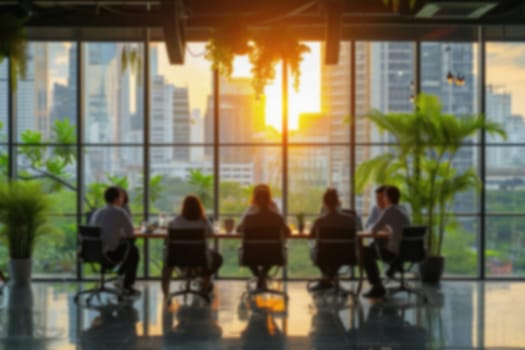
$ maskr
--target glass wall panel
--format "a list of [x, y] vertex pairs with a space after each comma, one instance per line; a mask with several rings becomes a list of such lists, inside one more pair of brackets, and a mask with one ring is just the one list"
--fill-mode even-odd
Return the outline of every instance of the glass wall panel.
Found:
[[141, 143], [143, 139], [143, 59], [143, 45], [138, 43], [99, 43], [92, 42], [84, 44], [83, 55], [84, 70], [86, 79], [83, 87], [84, 109], [84, 137], [86, 143]]
[[523, 215], [517, 216], [513, 216], [509, 215], [490, 215], [485, 218], [486, 232], [486, 272], [487, 276], [496, 277], [525, 277], [525, 256], [524, 252], [525, 242], [525, 219]]
[[3, 179], [7, 174], [8, 170], [7, 153], [7, 149], [8, 109], [8, 67], [7, 60], [4, 60], [0, 65], [0, 179]]
[[[356, 70], [355, 74], [356, 94], [356, 143], [362, 147], [357, 147], [355, 161], [357, 166], [366, 160], [389, 151], [388, 144], [393, 142], [393, 137], [385, 132], [379, 132], [378, 128], [366, 117], [373, 111], [379, 111], [383, 113], [404, 113], [413, 111], [414, 80], [414, 44], [410, 42], [356, 42]], [[370, 195], [372, 192], [366, 191], [364, 195], [356, 195], [356, 209], [361, 212], [366, 212], [372, 204]], [[369, 147], [376, 144], [378, 147]]]
[[[213, 96], [212, 73], [209, 62], [204, 57], [205, 43], [194, 43], [188, 44], [184, 65], [170, 65], [164, 43], [153, 43], [150, 48], [151, 99], [150, 104], [150, 139], [152, 144], [170, 144], [174, 143], [191, 144], [213, 143]], [[203, 159], [196, 159], [196, 155], [190, 153], [188, 148], [181, 148], [165, 161], [175, 161], [185, 163], [199, 161]]]
[[77, 72], [76, 61], [76, 44], [69, 42], [32, 42], [27, 45], [28, 56], [26, 76], [18, 77], [16, 96], [16, 111], [17, 141], [27, 143], [51, 142], [68, 143], [75, 143], [76, 105], [76, 76]]
[[[351, 90], [351, 81], [352, 77], [351, 66], [351, 42], [341, 42], [339, 56], [338, 64], [334, 65], [328, 65], [324, 64], [325, 54], [325, 45], [321, 43], [321, 52], [319, 56], [321, 75], [321, 87], [320, 91], [321, 101], [320, 117], [316, 118], [316, 114], [311, 113], [299, 115], [298, 122], [298, 129], [301, 135], [304, 129], [309, 130], [303, 135], [307, 138], [306, 142], [349, 142], [350, 138], [350, 124], [348, 118], [350, 116]], [[320, 125], [320, 118], [322, 122], [321, 132], [315, 133], [315, 127]], [[290, 137], [291, 142], [295, 141], [292, 130]], [[311, 73], [303, 71], [303, 76]]]
[[7, 137], [8, 105], [8, 63], [5, 59], [0, 65], [0, 127], [0, 143], [4, 143], [7, 142]]
[[[495, 136], [486, 138], [488, 143], [502, 143], [525, 144], [525, 104], [523, 86], [525, 82], [525, 68], [522, 63], [525, 58], [525, 43], [502, 43], [488, 42], [486, 46], [487, 67], [486, 72], [486, 115], [489, 120], [500, 123], [508, 134], [507, 141]], [[487, 164], [496, 167], [508, 168], [513, 162], [513, 158], [506, 157], [506, 148], [491, 148], [487, 153]]]
[[132, 212], [132, 217], [135, 224], [139, 224], [143, 209], [142, 200], [143, 196], [142, 192], [143, 184], [143, 147], [133, 147], [115, 146], [111, 147], [99, 146], [84, 147], [84, 159], [85, 167], [84, 171], [85, 187], [84, 201], [86, 202], [86, 209], [98, 208], [104, 205], [103, 193], [106, 186], [113, 185], [118, 185], [128, 190], [130, 207]]
[[478, 112], [477, 96], [478, 87], [477, 80], [478, 76], [477, 65], [477, 57], [478, 45], [474, 43], [425, 42], [421, 42], [421, 73], [420, 82], [422, 92], [438, 96], [443, 106], [443, 112], [452, 114], [459, 117], [474, 114]]
[[523, 240], [525, 227], [525, 223], [521, 218], [525, 212], [525, 206], [522, 198], [525, 193], [525, 179], [523, 153], [525, 146], [525, 105], [523, 101], [523, 88], [525, 69], [521, 63], [525, 56], [525, 46], [521, 43], [503, 43], [489, 42], [486, 46], [487, 67], [486, 74], [486, 114], [488, 119], [501, 124], [507, 135], [506, 140], [496, 136], [487, 136], [486, 155], [486, 200], [485, 205], [488, 215], [485, 220], [486, 230], [486, 276], [501, 277], [521, 277], [525, 275], [525, 266], [520, 252], [524, 246]]
[[486, 162], [486, 179], [485, 183], [486, 197], [486, 209], [489, 214], [511, 214], [509, 213], [521, 214], [525, 213], [525, 166], [522, 152], [525, 152], [525, 145], [521, 146], [512, 146], [502, 144], [498, 146], [487, 146], [486, 149], [487, 154], [499, 154], [502, 158], [499, 164], [494, 164], [490, 162]]
[[273, 199], [278, 207], [282, 209], [282, 148], [277, 146], [253, 147], [236, 147], [222, 146], [219, 151], [220, 167], [219, 172], [220, 185], [219, 189], [220, 193], [220, 202], [219, 209], [221, 216], [231, 216], [239, 218], [249, 205], [252, 192], [253, 186], [260, 183], [266, 183], [271, 187]]
[[302, 212], [306, 215], [306, 226], [309, 227], [311, 222], [318, 216], [322, 207], [322, 198], [323, 194], [328, 187], [333, 187], [337, 189], [340, 196], [341, 203], [343, 208], [350, 208], [350, 176], [349, 172], [350, 150], [349, 146], [319, 146], [313, 147], [289, 146], [289, 184], [288, 207], [289, 223], [296, 225], [295, 215]]
[[[179, 213], [185, 195], [194, 194], [198, 195], [202, 202], [207, 213], [213, 216], [213, 161], [208, 155], [213, 156], [213, 152], [211, 147], [188, 146], [155, 146], [150, 148], [151, 169], [150, 170], [150, 217], [164, 212], [169, 218]], [[191, 154], [193, 161], [189, 160], [185, 162], [175, 160], [175, 154], [186, 153]]]

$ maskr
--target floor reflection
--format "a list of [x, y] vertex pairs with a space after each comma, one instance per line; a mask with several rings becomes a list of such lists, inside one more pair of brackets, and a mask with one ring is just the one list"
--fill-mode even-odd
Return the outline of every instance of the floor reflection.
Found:
[[289, 301], [278, 296], [246, 295], [244, 281], [218, 281], [216, 296], [210, 305], [199, 299], [177, 300], [168, 308], [162, 305], [162, 295], [157, 281], [138, 284], [143, 293], [136, 301], [114, 305], [109, 299], [96, 308], [79, 308], [73, 301], [74, 293], [88, 285], [73, 283], [35, 283], [31, 286], [8, 286], [0, 299], [0, 350], [37, 349], [61, 350], [126, 349], [332, 349], [358, 348], [369, 349], [423, 349], [462, 348], [467, 349], [488, 347], [497, 348], [523, 348], [525, 343], [523, 314], [520, 301], [525, 289], [525, 283], [446, 282], [438, 289], [428, 290], [432, 304], [425, 305], [403, 295], [384, 303], [371, 303], [362, 298], [354, 306], [352, 300], [337, 298], [328, 294], [313, 296], [306, 291], [304, 283], [291, 281], [288, 286]]
[[238, 315], [240, 320], [246, 320], [246, 327], [240, 332], [241, 346], [242, 349], [284, 349], [286, 344], [287, 306], [287, 302], [282, 296], [268, 295], [251, 295], [248, 293], [244, 293], [241, 298], [238, 309]]
[[138, 312], [134, 307], [132, 303], [126, 302], [116, 305], [110, 304], [98, 307], [94, 311], [98, 314], [93, 319], [88, 329], [81, 332], [80, 339], [80, 344], [82, 349], [90, 350], [107, 349], [129, 349], [134, 348], [137, 342], [137, 335], [136, 324], [138, 321]]
[[57, 340], [59, 341], [64, 337], [65, 331], [49, 326], [45, 317], [38, 308], [34, 308], [35, 303], [32, 286], [29, 284], [10, 284], [3, 289], [0, 298], [2, 302], [0, 309], [0, 349], [47, 349], [52, 348]]
[[192, 298], [188, 301], [180, 304], [175, 300], [171, 306], [164, 308], [162, 315], [163, 335], [163, 339], [165, 346], [179, 346], [191, 343], [192, 348], [200, 349], [202, 344], [206, 348], [218, 348], [218, 346], [214, 347], [211, 345], [218, 345], [222, 334], [222, 329], [217, 323], [217, 309], [216, 304], [209, 304], [201, 298]]

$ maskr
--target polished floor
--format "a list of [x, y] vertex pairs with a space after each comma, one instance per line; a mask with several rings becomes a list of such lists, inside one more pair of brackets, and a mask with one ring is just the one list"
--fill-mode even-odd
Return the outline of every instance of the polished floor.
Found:
[[77, 307], [73, 299], [76, 292], [92, 285], [71, 283], [34, 283], [30, 286], [6, 286], [0, 298], [0, 349], [49, 349], [55, 350], [78, 349], [193, 349], [418, 349], [525, 348], [525, 283], [509, 282], [445, 282], [438, 288], [426, 290], [431, 302], [424, 306], [414, 298], [402, 294], [388, 301], [371, 303], [362, 298], [356, 303], [336, 297], [330, 293], [323, 293], [313, 296], [306, 291], [304, 282], [290, 282], [280, 288], [288, 290], [289, 302], [277, 296], [248, 297], [245, 293], [246, 284], [241, 281], [218, 281], [216, 285], [215, 297], [210, 305], [197, 298], [178, 299], [168, 308], [163, 306], [158, 282], [140, 283], [141, 296], [132, 301], [119, 303], [109, 298], [91, 308]]

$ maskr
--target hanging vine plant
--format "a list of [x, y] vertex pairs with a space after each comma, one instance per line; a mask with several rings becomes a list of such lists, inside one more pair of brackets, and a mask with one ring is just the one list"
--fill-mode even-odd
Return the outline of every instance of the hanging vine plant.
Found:
[[310, 51], [309, 47], [304, 44], [299, 42], [298, 38], [286, 26], [278, 25], [260, 33], [254, 39], [254, 44], [249, 54], [252, 65], [253, 83], [256, 95], [262, 94], [265, 86], [269, 84], [275, 77], [275, 67], [280, 60], [285, 60], [289, 67], [294, 81], [294, 87], [297, 91], [300, 81], [300, 63], [302, 62], [304, 54]]
[[244, 55], [248, 54], [250, 50], [250, 46], [248, 45], [249, 37], [245, 26], [238, 21], [233, 22], [228, 22], [221, 26], [216, 28], [212, 31], [206, 47], [206, 51], [205, 58], [212, 62], [212, 68], [218, 70], [223, 76], [230, 77], [233, 71], [233, 61], [235, 55]]
[[7, 13], [0, 15], [0, 63], [2, 63], [5, 58], [9, 58], [11, 63], [10, 67], [11, 69], [10, 75], [12, 80], [12, 84], [16, 88], [17, 77], [25, 77], [27, 70], [27, 34], [24, 26], [26, 19], [20, 18]]
[[136, 46], [132, 44], [127, 44], [122, 47], [121, 53], [121, 73], [124, 74], [128, 68], [131, 74], [132, 75], [136, 76], [139, 83], [143, 80], [141, 79], [142, 75], [142, 53], [140, 49]]

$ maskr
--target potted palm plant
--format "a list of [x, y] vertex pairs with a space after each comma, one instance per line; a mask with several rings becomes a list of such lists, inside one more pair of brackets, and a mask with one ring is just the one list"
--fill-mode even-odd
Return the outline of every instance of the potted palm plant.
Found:
[[2, 225], [1, 234], [6, 239], [10, 257], [9, 266], [9, 275], [11, 280], [16, 284], [20, 284], [29, 283], [31, 276], [31, 257], [37, 237], [50, 229], [47, 219], [47, 214], [50, 204], [47, 194], [42, 189], [39, 183], [27, 181], [15, 181], [4, 183], [0, 185], [0, 222]]
[[414, 112], [410, 113], [394, 113], [384, 114], [376, 110], [367, 117], [382, 131], [390, 134], [393, 140], [388, 153], [384, 153], [362, 163], [357, 170], [357, 188], [361, 193], [370, 183], [384, 183], [396, 185], [402, 190], [404, 200], [410, 205], [413, 223], [428, 225], [426, 247], [429, 258], [419, 266], [421, 277], [424, 282], [439, 282], [444, 267], [444, 258], [441, 254], [445, 232], [453, 225], [453, 216], [449, 215], [456, 197], [460, 193], [479, 186], [479, 180], [473, 168], [463, 169], [456, 168], [455, 160], [462, 147], [478, 132], [484, 130], [489, 134], [497, 134], [506, 138], [505, 132], [499, 124], [488, 121], [482, 116], [465, 116], [459, 117], [444, 113], [438, 97], [421, 93], [416, 99]]

